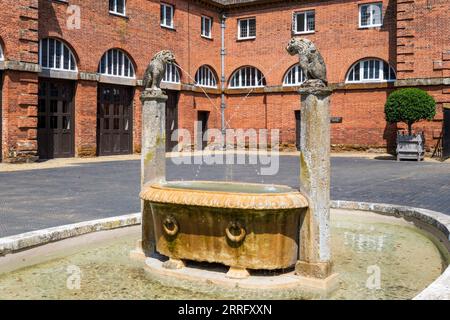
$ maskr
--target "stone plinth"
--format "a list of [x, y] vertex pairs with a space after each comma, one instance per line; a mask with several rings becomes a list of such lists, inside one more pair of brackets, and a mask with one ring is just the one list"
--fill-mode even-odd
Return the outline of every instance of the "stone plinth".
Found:
[[[167, 96], [160, 90], [155, 90], [145, 89], [141, 96], [142, 106], [142, 134], [141, 167], [141, 183], [142, 189], [146, 184], [159, 183], [164, 183], [166, 179], [166, 175], [165, 171], [166, 165], [165, 161], [166, 145], [166, 115], [165, 115]], [[142, 221], [143, 235], [141, 247], [143, 251], [147, 256], [153, 252], [155, 247], [153, 220], [150, 203], [146, 201], [142, 201]]]
[[330, 246], [330, 121], [330, 96], [333, 91], [329, 88], [307, 87], [300, 89], [301, 99], [301, 163], [300, 190], [307, 198], [309, 202], [309, 207], [301, 222], [300, 235], [299, 260], [296, 265], [296, 273], [300, 276], [323, 279], [328, 278], [332, 273]]

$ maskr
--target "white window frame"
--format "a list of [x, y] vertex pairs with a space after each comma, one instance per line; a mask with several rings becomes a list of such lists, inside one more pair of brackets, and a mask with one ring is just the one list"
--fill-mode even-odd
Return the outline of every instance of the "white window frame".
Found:
[[[57, 70], [71, 72], [78, 72], [75, 56], [70, 48], [62, 41], [58, 39], [54, 38], [44, 38], [39, 41], [39, 64], [43, 69], [50, 70]], [[54, 42], [54, 51], [52, 54], [50, 51], [50, 41]], [[66, 61], [65, 52], [68, 52], [68, 68], [64, 67]], [[43, 41], [47, 41], [46, 52], [43, 52]], [[44, 65], [44, 55], [45, 55], [47, 63], [48, 64]], [[58, 46], [60, 53], [58, 57], [57, 50]], [[50, 66], [50, 61], [52, 61], [52, 66]], [[55, 66], [59, 63], [58, 67]]]
[[[114, 2], [114, 6], [113, 10], [109, 9], [109, 12], [112, 14], [122, 16], [126, 16], [126, 0], [108, 0]], [[118, 8], [118, 1], [123, 1], [123, 12], [119, 12], [117, 8]]]
[[197, 71], [195, 77], [195, 85], [197, 86], [211, 88], [217, 88], [217, 79], [214, 72], [212, 70], [208, 65], [202, 65]]
[[286, 73], [283, 80], [283, 86], [299, 86], [306, 80], [302, 70], [299, 64], [292, 66]]
[[[372, 2], [374, 3], [370, 3], [360, 4], [358, 9], [359, 11], [359, 28], [372, 28], [381, 27], [383, 24], [383, 3], [381, 2]], [[365, 25], [362, 25], [362, 12], [364, 7], [370, 7], [373, 6], [379, 7], [380, 13], [380, 22], [381, 23], [377, 24], [372, 23], [373, 19], [372, 10], [370, 10], [370, 15], [369, 24]]]
[[[370, 58], [361, 60], [352, 65], [352, 66], [347, 73], [346, 79], [346, 83], [373, 83], [392, 82], [396, 81], [396, 72], [394, 68], [388, 63], [381, 59]], [[385, 67], [387, 68], [388, 72], [386, 79], [385, 78]], [[359, 80], [355, 80], [357, 71], [359, 74]], [[378, 70], [377, 72], [376, 65], [376, 60], [378, 63]], [[365, 71], [365, 66], [368, 66], [366, 73]], [[375, 77], [376, 73], [378, 73], [378, 77]], [[366, 77], [365, 75], [369, 75]], [[370, 75], [373, 74], [373, 76]]]
[[[229, 88], [231, 89], [252, 88], [256, 88], [265, 87], [266, 85], [265, 77], [261, 71], [255, 67], [249, 66], [245, 66], [236, 70], [232, 75], [229, 82]], [[247, 80], [250, 73], [250, 82], [255, 83], [253, 84], [247, 85]], [[260, 79], [258, 78], [260, 74]], [[252, 80], [253, 77], [253, 81]]]
[[166, 66], [166, 71], [164, 76], [162, 80], [162, 82], [166, 83], [179, 84], [181, 83], [181, 77], [179, 69], [176, 65], [172, 63], [168, 63]]
[[[315, 31], [315, 27], [316, 23], [315, 18], [315, 10], [305, 10], [307, 11], [302, 11], [294, 12], [293, 17], [293, 30], [294, 34], [307, 34], [314, 33]], [[298, 19], [296, 18], [300, 15], [305, 15], [304, 24], [304, 31], [298, 31], [298, 27], [297, 23]], [[313, 14], [314, 18], [314, 29], [310, 30], [308, 30], [308, 23], [307, 18], [309, 14]]]
[[[201, 18], [201, 36], [210, 39], [212, 39], [212, 32], [213, 20], [211, 17], [202, 15]], [[209, 34], [205, 33], [206, 29], [205, 26], [208, 25], [209, 27]]]
[[[105, 52], [100, 61], [98, 68], [98, 73], [105, 76], [123, 78], [131, 79], [135, 79], [136, 77], [134, 65], [132, 61], [128, 55], [123, 51], [119, 49], [111, 49]], [[118, 63], [114, 64], [114, 56], [115, 56], [117, 62]], [[110, 64], [110, 54], [113, 60]], [[119, 59], [121, 56], [121, 64], [120, 66]], [[104, 64], [104, 69], [102, 72], [102, 67]], [[128, 66], [126, 69], [126, 64]], [[128, 73], [128, 75], [125, 74]]]
[[[167, 28], [174, 29], [174, 6], [166, 3], [161, 3], [160, 12], [160, 25], [163, 27]], [[167, 17], [167, 10], [170, 9], [171, 13], [171, 19], [170, 24], [168, 24], [166, 19]]]
[[4, 61], [4, 54], [2, 46], [0, 44], [0, 61]]
[[[238, 19], [238, 39], [240, 40], [255, 39], [256, 37], [256, 30], [257, 26], [256, 21], [256, 17], [250, 17], [248, 18], [244, 18]], [[250, 20], [254, 20], [255, 22], [255, 34], [254, 36], [250, 36]], [[241, 33], [241, 23], [245, 22], [244, 21], [247, 23], [247, 35], [243, 36]]]

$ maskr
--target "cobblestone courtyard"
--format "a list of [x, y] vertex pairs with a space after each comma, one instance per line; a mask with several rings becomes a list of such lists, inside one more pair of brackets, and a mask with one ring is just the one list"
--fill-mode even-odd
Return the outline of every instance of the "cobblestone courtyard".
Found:
[[[136, 160], [83, 163], [74, 166], [66, 166], [37, 170], [6, 172], [0, 172], [0, 237], [66, 224], [138, 212], [140, 210], [139, 193], [140, 162]], [[389, 160], [375, 160], [359, 158], [335, 157], [332, 161], [332, 200], [349, 200], [398, 204], [430, 209], [450, 214], [450, 167], [449, 163], [423, 162], [397, 162]], [[282, 156], [280, 162], [280, 170], [276, 176], [257, 176], [260, 169], [258, 165], [209, 166], [205, 165], [175, 165], [171, 159], [167, 160], [167, 172], [169, 180], [227, 180], [284, 184], [295, 187], [298, 183], [298, 158], [293, 156]]]

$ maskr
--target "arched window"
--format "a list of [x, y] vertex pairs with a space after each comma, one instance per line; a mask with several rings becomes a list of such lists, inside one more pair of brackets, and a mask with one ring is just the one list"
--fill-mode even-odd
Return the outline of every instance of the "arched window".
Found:
[[3, 49], [0, 43], [0, 61], [3, 61], [4, 59]]
[[122, 77], [127, 78], [135, 78], [135, 73], [134, 66], [131, 60], [126, 53], [119, 49], [110, 49], [105, 53], [101, 59], [98, 70], [98, 73], [110, 76]]
[[177, 66], [175, 64], [169, 63], [168, 63], [166, 67], [166, 71], [164, 77], [162, 81], [168, 83], [172, 83], [179, 84], [180, 82], [180, 73]]
[[214, 73], [209, 66], [205, 65], [202, 65], [198, 70], [195, 76], [195, 79], [196, 85], [206, 87], [217, 88], [217, 80]]
[[266, 85], [266, 81], [261, 71], [254, 67], [246, 66], [248, 67], [243, 67], [235, 71], [231, 77], [229, 88], [247, 88], [262, 87]]
[[77, 71], [76, 61], [74, 55], [69, 47], [61, 41], [57, 39], [51, 38], [41, 39], [39, 45], [39, 63], [42, 68], [47, 69], [59, 70], [70, 71]]
[[302, 70], [298, 64], [289, 69], [284, 78], [283, 82], [283, 86], [298, 86], [302, 84], [305, 80], [305, 78]]
[[396, 81], [396, 76], [394, 68], [390, 66], [387, 62], [379, 59], [365, 59], [358, 62], [351, 67], [347, 75], [346, 82], [349, 83], [379, 82]]

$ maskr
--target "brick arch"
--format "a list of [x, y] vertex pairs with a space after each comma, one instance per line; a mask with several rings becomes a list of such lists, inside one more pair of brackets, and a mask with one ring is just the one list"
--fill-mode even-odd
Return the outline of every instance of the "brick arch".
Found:
[[227, 88], [231, 88], [232, 82], [234, 78], [240, 70], [242, 70], [245, 68], [252, 68], [254, 69], [261, 74], [261, 79], [263, 80], [259, 82], [263, 84], [259, 86], [266, 86], [267, 84], [267, 80], [263, 72], [258, 68], [252, 65], [244, 65], [235, 69], [231, 74], [228, 80], [227, 86], [229, 87]]
[[39, 39], [39, 52], [41, 49], [41, 41], [47, 39], [54, 39], [63, 43], [68, 48], [70, 52], [74, 57], [76, 65], [76, 69], [78, 72], [78, 67], [80, 63], [80, 59], [78, 54], [74, 47], [71, 44], [71, 43], [64, 39], [58, 36], [47, 36]]
[[137, 64], [135, 60], [130, 53], [126, 50], [120, 47], [113, 47], [111, 48], [110, 48], [104, 52], [103, 53], [98, 61], [99, 61], [98, 64], [97, 72], [100, 73], [102, 61], [103, 59], [110, 51], [115, 50], [119, 51], [120, 52], [130, 61], [134, 76], [132, 77], [137, 78], [138, 69]]
[[194, 79], [196, 78], [197, 74], [202, 67], [206, 67], [207, 68], [211, 71], [215, 79], [217, 87], [220, 83], [220, 79], [217, 72], [216, 71], [211, 65], [207, 64], [202, 64], [204, 65], [200, 65], [196, 70], [194, 77]]
[[366, 60], [377, 60], [388, 65], [389, 71], [390, 72], [391, 68], [394, 72], [395, 77], [397, 72], [395, 67], [386, 60], [375, 56], [367, 56], [362, 58], [361, 58], [356, 61], [350, 65], [350, 66], [345, 72], [343, 82], [346, 83], [348, 78], [349, 74], [352, 70], [357, 64]]

